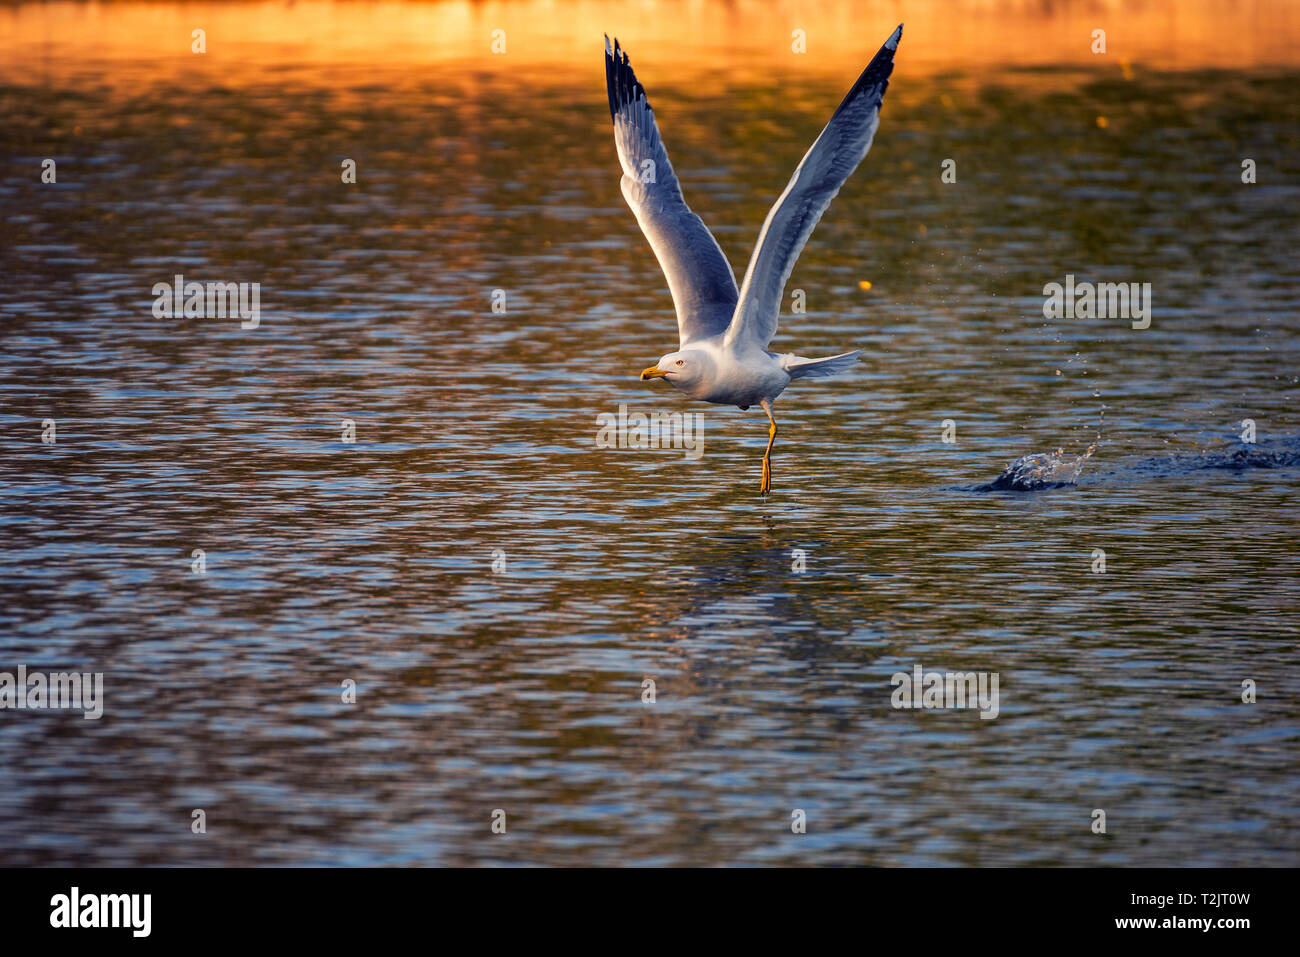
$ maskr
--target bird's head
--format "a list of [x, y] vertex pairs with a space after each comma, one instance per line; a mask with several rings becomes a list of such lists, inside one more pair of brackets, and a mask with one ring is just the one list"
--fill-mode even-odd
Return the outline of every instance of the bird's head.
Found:
[[653, 366], [642, 371], [639, 378], [643, 381], [658, 378], [664, 378], [677, 388], [688, 391], [693, 386], [701, 382], [708, 374], [712, 364], [707, 354], [697, 350], [682, 350], [664, 356]]

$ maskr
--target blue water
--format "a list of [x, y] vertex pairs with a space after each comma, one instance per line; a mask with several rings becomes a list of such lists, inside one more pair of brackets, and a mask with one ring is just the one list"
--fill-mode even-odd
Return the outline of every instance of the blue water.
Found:
[[[351, 99], [285, 77], [230, 89], [160, 81], [117, 92], [90, 82], [0, 88], [0, 669], [103, 672], [105, 715], [0, 711], [0, 863], [1296, 865], [1300, 676], [1296, 466], [1206, 470], [1189, 460], [1237, 449], [1248, 418], [1262, 450], [1296, 437], [1300, 123], [1293, 74], [1146, 74], [1126, 85], [1085, 73], [896, 80], [873, 153], [834, 204], [790, 280], [807, 294], [808, 313], [784, 316], [775, 348], [812, 356], [866, 348], [853, 374], [797, 384], [779, 401], [773, 496], [756, 495], [767, 424], [761, 413], [692, 404], [636, 373], [677, 345], [667, 288], [620, 195], [602, 88], [537, 78], [521, 100], [507, 79], [431, 70], [398, 86], [382, 71]], [[651, 87], [687, 195], [740, 271], [766, 210], [843, 90], [784, 74], [777, 89]], [[1042, 287], [1069, 275], [1153, 284], [1150, 329], [1111, 319], [1045, 320]], [[151, 287], [175, 275], [262, 284], [262, 322], [153, 318]], [[1000, 714], [894, 709], [890, 677], [914, 667], [999, 674]], [[701, 412], [705, 452], [596, 448], [599, 414]], [[1075, 485], [1026, 494], [973, 492], [1025, 453], [1084, 454], [1104, 412], [1104, 431]], [[1240, 154], [1248, 147], [1269, 170], [1254, 187], [1239, 182]], [[42, 188], [31, 171], [49, 153], [63, 157], [58, 185]], [[338, 183], [338, 157], [356, 154], [363, 176], [355, 188]], [[957, 154], [958, 183], [940, 182], [939, 160]], [[1107, 834], [1091, 832], [1094, 809], [1107, 811]]]

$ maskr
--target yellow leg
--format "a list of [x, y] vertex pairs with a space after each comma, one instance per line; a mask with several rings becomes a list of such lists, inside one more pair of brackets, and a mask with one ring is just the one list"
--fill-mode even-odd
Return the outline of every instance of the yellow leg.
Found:
[[777, 432], [777, 427], [774, 419], [771, 404], [764, 398], [761, 404], [770, 421], [769, 442], [765, 451], [762, 466], [762, 474], [760, 494], [766, 495], [770, 492], [771, 484], [771, 452]]

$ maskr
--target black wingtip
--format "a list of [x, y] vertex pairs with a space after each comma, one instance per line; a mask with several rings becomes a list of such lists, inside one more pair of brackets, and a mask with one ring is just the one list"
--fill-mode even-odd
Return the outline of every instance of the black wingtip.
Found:
[[903, 26], [901, 22], [870, 62], [836, 110], [837, 114], [865, 93], [870, 93], [877, 105], [882, 103], [894, 65], [894, 56], [901, 38]]
[[617, 89], [618, 42], [615, 38], [613, 50], [611, 49], [609, 35], [605, 34], [605, 60], [609, 106], [612, 121], [616, 117], [617, 104], [616, 87]]
[[610, 48], [608, 35], [606, 35], [606, 54], [605, 58], [609, 104], [612, 121], [616, 118], [619, 107], [626, 103], [631, 103], [639, 97], [645, 99], [645, 92], [632, 71], [627, 54], [620, 46], [618, 39], [614, 38], [613, 49]]

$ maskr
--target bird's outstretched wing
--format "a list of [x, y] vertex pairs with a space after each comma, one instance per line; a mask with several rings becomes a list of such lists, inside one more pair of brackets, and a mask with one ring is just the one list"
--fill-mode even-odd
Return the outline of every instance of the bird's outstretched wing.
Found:
[[868, 65], [801, 162], [787, 186], [767, 216], [745, 274], [737, 308], [727, 330], [725, 342], [732, 345], [745, 338], [765, 348], [776, 333], [783, 291], [798, 257], [819, 220], [844, 183], [867, 154], [879, 122], [879, 111], [893, 67], [894, 55], [903, 32], [901, 23]]
[[622, 173], [621, 189], [667, 278], [676, 309], [681, 344], [723, 333], [732, 319], [738, 298], [735, 276], [718, 243], [698, 216], [686, 205], [644, 91], [616, 40], [612, 51], [606, 35], [606, 66], [608, 97]]

